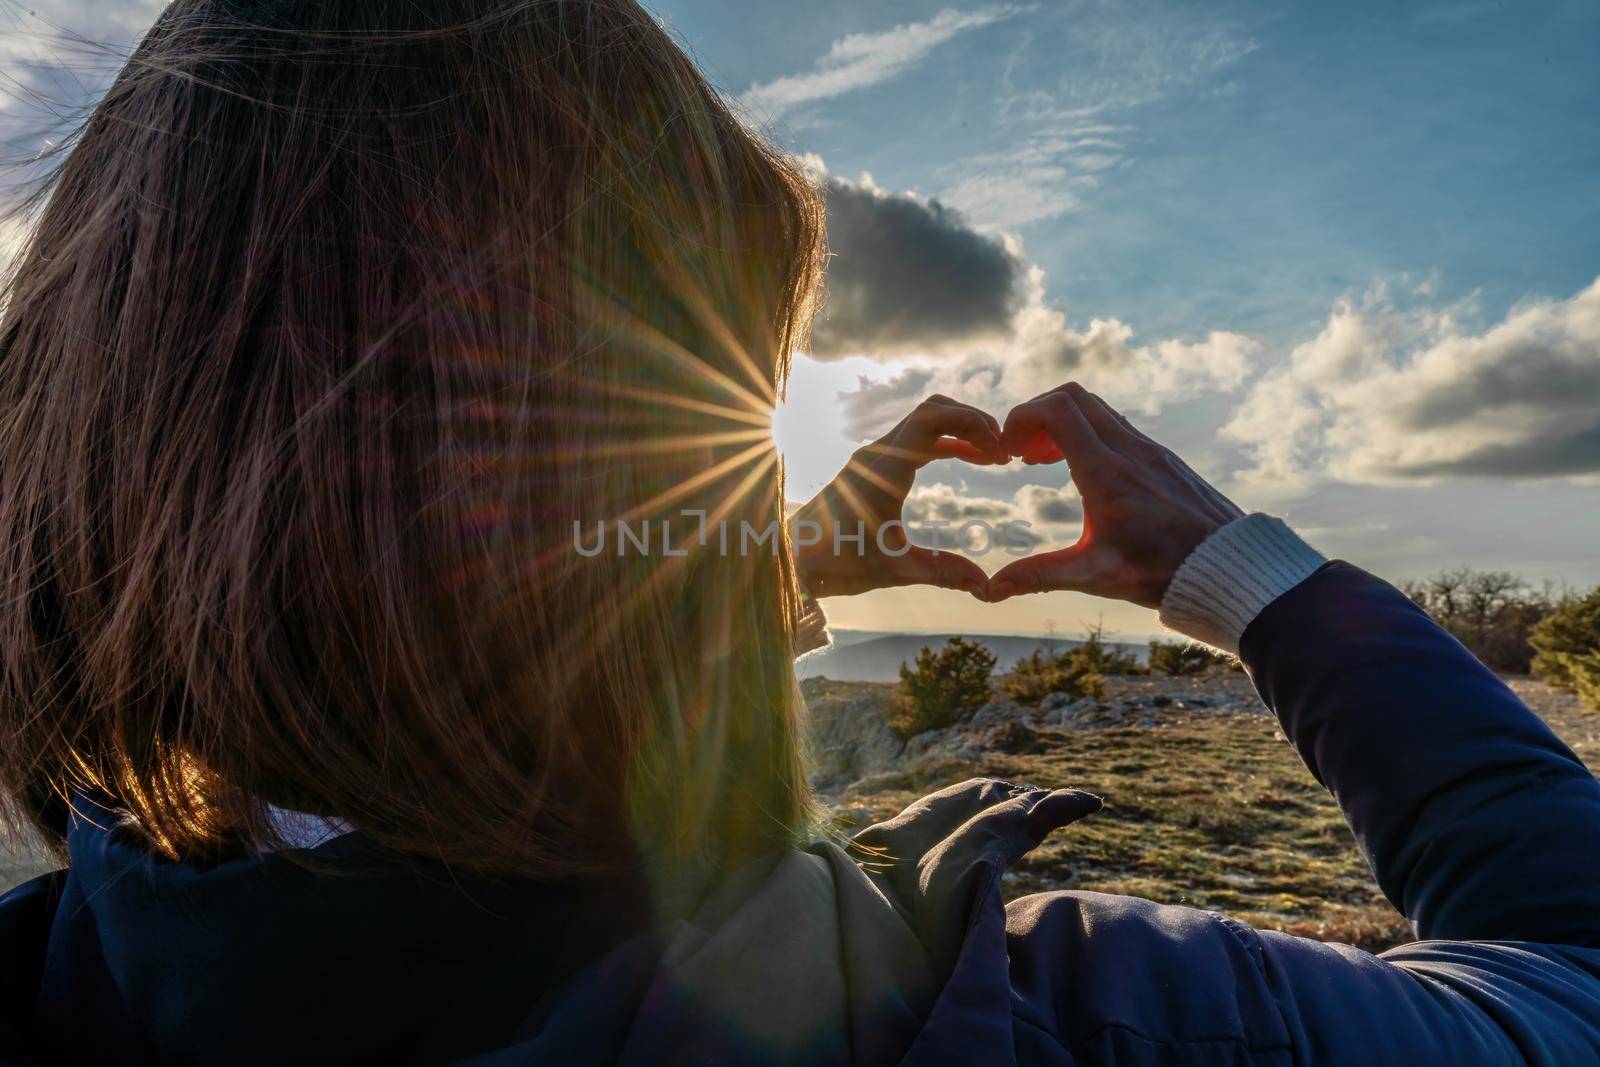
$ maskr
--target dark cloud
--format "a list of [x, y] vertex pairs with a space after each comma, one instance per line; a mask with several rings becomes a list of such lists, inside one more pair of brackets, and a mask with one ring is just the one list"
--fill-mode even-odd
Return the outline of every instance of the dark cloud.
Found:
[[878, 438], [911, 411], [911, 401], [923, 396], [934, 377], [931, 370], [912, 368], [886, 381], [875, 381], [864, 376], [858, 376], [858, 389], [838, 394], [845, 420], [847, 436], [854, 440], [865, 440]]
[[1580, 475], [1600, 471], [1600, 423], [1585, 430], [1553, 437], [1531, 439], [1511, 444], [1485, 446], [1453, 460], [1399, 467], [1395, 473], [1400, 476], [1426, 478], [1447, 475], [1513, 478], [1536, 478]]
[[1503, 319], [1476, 333], [1462, 328], [1455, 307], [1442, 312], [1397, 310], [1381, 293], [1359, 304], [1341, 300], [1318, 337], [1295, 347], [1289, 363], [1263, 377], [1222, 433], [1244, 443], [1256, 464], [1251, 476], [1295, 485], [1328, 475], [1345, 480], [1391, 482], [1451, 476], [1527, 479], [1581, 476], [1600, 472], [1600, 284], [1599, 280], [1569, 298], [1516, 305]]
[[830, 178], [827, 185], [831, 257], [827, 275], [828, 298], [815, 327], [813, 355], [824, 360], [852, 354], [888, 354], [939, 348], [954, 342], [1006, 335], [1019, 302], [1026, 266], [1001, 239], [976, 232], [959, 212], [935, 201], [887, 193], [869, 184]]
[[1486, 415], [1496, 409], [1529, 406], [1549, 412], [1567, 411], [1600, 412], [1600, 352], [1579, 348], [1571, 338], [1531, 336], [1516, 339], [1493, 354], [1493, 360], [1465, 367], [1451, 380], [1433, 385], [1431, 390], [1397, 414], [1405, 427], [1415, 430], [1430, 430]]
[[1028, 485], [1017, 491], [1016, 499], [1030, 521], [1040, 525], [1060, 525], [1079, 523], [1083, 517], [1081, 503], [1074, 489], [1056, 490], [1042, 485]]

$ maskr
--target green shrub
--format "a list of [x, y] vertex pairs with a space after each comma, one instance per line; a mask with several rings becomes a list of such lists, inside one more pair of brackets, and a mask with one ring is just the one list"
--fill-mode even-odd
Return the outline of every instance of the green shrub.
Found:
[[1102, 700], [1104, 692], [1103, 677], [1088, 666], [1087, 658], [1078, 654], [1078, 648], [1057, 654], [1042, 648], [1019, 659], [1002, 681], [1002, 689], [1009, 700], [1028, 706], [1037, 706], [1047, 697], [1056, 693], [1066, 693], [1075, 700], [1089, 695]]
[[1583, 654], [1569, 654], [1567, 658], [1567, 668], [1573, 681], [1572, 689], [1583, 702], [1593, 709], [1600, 710], [1600, 651], [1593, 651]]
[[1066, 653], [1084, 666], [1088, 671], [1102, 676], [1113, 675], [1136, 675], [1149, 673], [1135, 655], [1115, 647], [1108, 641], [1109, 635], [1101, 623], [1088, 629], [1086, 637], [1078, 646]]
[[925, 647], [918, 653], [914, 667], [902, 662], [899, 685], [890, 704], [888, 715], [889, 726], [903, 739], [925, 731], [949, 726], [990, 699], [990, 678], [997, 658], [983, 645], [952, 636], [939, 651]]
[[1214, 652], [1202, 645], [1183, 641], [1166, 641], [1157, 639], [1150, 641], [1147, 664], [1150, 672], [1174, 676], [1199, 674], [1213, 667], [1231, 668], [1237, 661], [1227, 655]]
[[1049, 639], [1030, 655], [1019, 659], [1001, 683], [1005, 696], [1017, 703], [1036, 707], [1051, 694], [1064, 693], [1075, 699], [1091, 696], [1097, 699], [1104, 699], [1104, 678], [1108, 675], [1143, 674], [1147, 672], [1136, 656], [1111, 644], [1104, 626], [1097, 624], [1089, 628], [1084, 639], [1073, 648], [1057, 652], [1054, 639]]
[[1571, 598], [1554, 610], [1534, 628], [1530, 642], [1536, 653], [1532, 662], [1533, 673], [1553, 685], [1575, 692], [1590, 706], [1600, 709], [1600, 587], [1585, 596]]

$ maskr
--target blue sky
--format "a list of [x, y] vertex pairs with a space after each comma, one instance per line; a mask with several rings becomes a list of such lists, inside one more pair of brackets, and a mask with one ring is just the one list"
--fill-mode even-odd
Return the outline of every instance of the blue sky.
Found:
[[[1180, 332], [1210, 323], [1292, 339], [1320, 321], [1337, 295], [1389, 275], [1439, 276], [1441, 292], [1483, 289], [1486, 311], [1536, 293], [1567, 295], [1594, 279], [1600, 218], [1600, 138], [1593, 130], [1600, 98], [1600, 6], [1590, 3], [1400, 3], [1052, 3], [1034, 5], [956, 34], [895, 76], [784, 111], [777, 131], [845, 176], [867, 171], [885, 188], [947, 196], [970, 171], [1004, 169], [965, 162], [989, 154], [1017, 153], [1046, 131], [1069, 124], [1042, 113], [1087, 109], [1117, 132], [1120, 160], [1091, 188], [1074, 188], [1077, 208], [1018, 227], [1061, 298], [1157, 332]], [[836, 40], [934, 20], [941, 11], [984, 12], [934, 3], [814, 3], [804, 7], [723, 0], [659, 0], [653, 7], [673, 24], [720, 86], [733, 92], [813, 69]]]
[[[1460, 563], [1520, 570], [1539, 580], [1600, 581], [1596, 468], [1585, 442], [1600, 423], [1600, 363], [1592, 287], [1600, 271], [1600, 4], [1058, 3], [954, 6], [917, 2], [792, 5], [663, 0], [655, 4], [715, 80], [792, 150], [818, 155], [830, 174], [961, 207], [976, 230], [1011, 233], [1043, 277], [1043, 300], [1080, 336], [1098, 318], [1131, 327], [1130, 343], [1199, 342], [1218, 330], [1255, 343], [1247, 375], [1151, 398], [1148, 375], [1123, 383], [1121, 401], [1145, 407], [1139, 421], [1180, 448], [1245, 504], [1287, 514], [1322, 547], [1397, 578]], [[848, 623], [884, 627], [911, 616], [936, 629], [973, 617], [969, 607], [943, 594], [894, 593], [842, 603], [833, 613]], [[951, 380], [936, 359], [906, 361], [901, 353], [816, 365], [814, 395], [850, 391], [862, 375], [890, 381], [908, 365], [936, 369], [929, 387]], [[923, 479], [970, 497], [1004, 501], [1039, 472], [991, 475], [946, 464]], [[1099, 604], [1062, 595], [1011, 610], [997, 623], [1017, 630], [1093, 617]], [[823, 469], [835, 455], [809, 433], [793, 467]], [[1147, 614], [1108, 608], [1107, 619], [1132, 633], [1155, 628]], [[1455, 392], [1454, 415], [1424, 426], [1413, 416]], [[1541, 453], [1529, 462], [1478, 462], [1497, 448]], [[1567, 397], [1549, 413], [1551, 381], [1569, 379]], [[1021, 398], [1004, 388], [975, 391], [992, 404]], [[1306, 411], [1321, 412], [1322, 425], [1302, 434]], [[1383, 410], [1385, 394], [1404, 398], [1402, 410]], [[1564, 429], [1537, 441], [1547, 421]]]
[[[1396, 579], [1466, 563], [1586, 586], [1600, 579], [1600, 127], [1600, 3], [1586, 2], [1428, 3], [1052, 2], [1016, 3], [652, 0], [721, 91], [828, 181], [836, 251], [830, 285], [866, 310], [852, 317], [826, 308], [817, 357], [800, 359], [783, 441], [796, 490], [819, 483], [867, 433], [937, 389], [997, 412], [1070, 375], [1106, 394], [1245, 505], [1285, 515], [1318, 546]], [[980, 607], [958, 594], [904, 589], [833, 602], [835, 623], [876, 629], [1069, 630], [1097, 615], [1128, 636], [1156, 631], [1152, 613], [1061, 594]], [[132, 39], [161, 6], [149, 0], [0, 0], [1, 121], [14, 117], [19, 86], [69, 93], [39, 35], [61, 28], [117, 43]], [[924, 471], [909, 516], [1033, 518], [1054, 544], [1073, 540], [1072, 495], [1057, 470], [982, 471], [947, 462]]]

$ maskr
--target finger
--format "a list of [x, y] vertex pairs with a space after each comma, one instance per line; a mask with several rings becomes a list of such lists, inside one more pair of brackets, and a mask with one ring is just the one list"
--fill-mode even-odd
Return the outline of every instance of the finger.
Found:
[[1027, 456], [1041, 430], [1053, 442], [1077, 477], [1080, 471], [1088, 473], [1103, 467], [1115, 457], [1095, 432], [1069, 393], [1058, 390], [1042, 395], [1014, 409], [1007, 415], [1002, 439], [1011, 455]]
[[988, 601], [1000, 602], [1015, 596], [1062, 590], [1093, 592], [1088, 551], [1081, 544], [1063, 549], [1015, 560], [990, 577], [988, 584]]
[[986, 597], [988, 577], [976, 563], [966, 557], [947, 551], [936, 552], [919, 546], [910, 546], [904, 554], [890, 558], [889, 573], [894, 585], [927, 585], [964, 591], [981, 599]]
[[1089, 396], [1114, 417], [1126, 433], [1149, 446], [1160, 449], [1165, 447], [1145, 433], [1129, 420], [1127, 416], [1104, 400], [1099, 394], [1091, 392]]
[[985, 450], [981, 450], [967, 441], [952, 437], [942, 437], [935, 441], [932, 450], [937, 458], [959, 459], [977, 465], [992, 465], [996, 463], [995, 457]]
[[967, 410], [975, 411], [983, 418], [998, 439], [1001, 432], [1001, 427], [998, 421], [989, 413], [981, 409], [941, 394], [933, 394], [927, 399], [927, 403], [958, 407]]
[[1118, 412], [1103, 401], [1099, 396], [1088, 391], [1076, 383], [1071, 383], [1067, 387], [1085, 417], [1100, 438], [1109, 446], [1131, 453], [1148, 454], [1150, 442], [1131, 428], [1131, 424]]
[[1021, 456], [1022, 460], [1029, 465], [1050, 464], [1062, 462], [1064, 457], [1059, 449], [1045, 431], [1038, 431]]
[[1097, 395], [1090, 392], [1089, 396], [1120, 423], [1124, 430], [1140, 443], [1146, 452], [1161, 456], [1194, 485], [1196, 489], [1208, 497], [1225, 513], [1243, 515], [1242, 510], [1201, 476], [1179, 455], [1142, 432], [1123, 415]]
[[943, 396], [936, 395], [919, 406], [899, 429], [893, 444], [911, 451], [927, 453], [929, 459], [938, 458], [933, 449], [934, 442], [945, 436], [960, 438], [992, 457], [995, 462], [1009, 462], [1010, 457], [1001, 441], [992, 417], [978, 409]]

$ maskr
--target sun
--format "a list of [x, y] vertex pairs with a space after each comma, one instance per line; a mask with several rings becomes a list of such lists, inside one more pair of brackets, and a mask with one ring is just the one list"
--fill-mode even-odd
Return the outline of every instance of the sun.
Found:
[[793, 500], [807, 500], [829, 482], [848, 460], [855, 446], [847, 435], [847, 417], [842, 395], [860, 385], [855, 369], [796, 355], [784, 399], [772, 412], [772, 439], [785, 464], [788, 497]]

